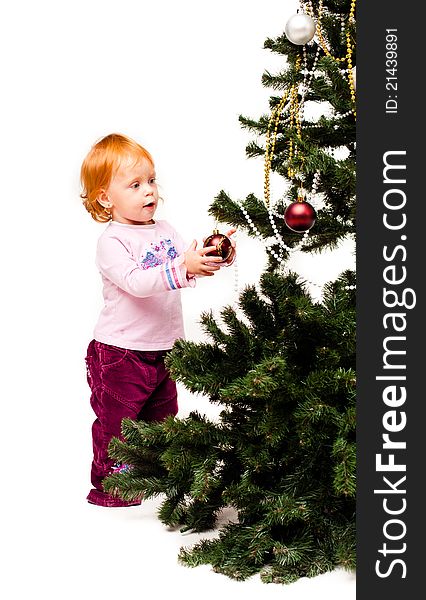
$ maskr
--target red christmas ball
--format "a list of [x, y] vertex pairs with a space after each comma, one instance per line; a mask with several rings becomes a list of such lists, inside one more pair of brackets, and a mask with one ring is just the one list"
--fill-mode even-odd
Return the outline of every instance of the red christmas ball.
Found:
[[207, 237], [204, 242], [204, 247], [215, 246], [215, 249], [207, 253], [206, 252], [206, 256], [217, 256], [222, 258], [223, 262], [229, 262], [233, 258], [234, 250], [232, 246], [231, 240], [226, 236], [222, 234], [217, 230], [214, 230], [212, 235]]
[[308, 230], [315, 224], [316, 214], [314, 209], [307, 201], [299, 201], [292, 202], [286, 209], [284, 215], [284, 219], [287, 226], [293, 231], [300, 233]]

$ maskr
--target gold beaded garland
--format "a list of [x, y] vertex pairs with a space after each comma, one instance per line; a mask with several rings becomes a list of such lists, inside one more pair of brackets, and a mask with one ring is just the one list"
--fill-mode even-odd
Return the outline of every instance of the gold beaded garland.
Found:
[[[351, 99], [353, 107], [352, 112], [356, 118], [356, 110], [355, 106], [356, 102], [356, 94], [352, 71], [353, 65], [352, 60], [353, 48], [349, 26], [346, 31], [346, 53], [344, 57], [336, 57], [332, 55], [327, 46], [322, 30], [321, 22], [323, 13], [323, 0], [319, 0], [316, 31], [319, 43], [322, 49], [327, 56], [338, 62], [347, 62], [347, 73]], [[355, 20], [355, 16], [356, 0], [352, 0], [348, 17], [348, 23], [353, 23]], [[309, 2], [306, 8], [307, 14], [313, 18], [315, 18], [312, 2]]]
[[[270, 172], [276, 144], [280, 119], [283, 112], [287, 107], [289, 112], [288, 122], [290, 128], [295, 129], [297, 139], [302, 139], [302, 124], [298, 84], [293, 84], [284, 94], [271, 113], [266, 134], [266, 139], [264, 173], [264, 201], [268, 211], [270, 220], [280, 247], [285, 249], [290, 253], [300, 249], [308, 235], [308, 230], [304, 234], [304, 238], [297, 247], [290, 247], [285, 244], [278, 231], [274, 222], [270, 205]], [[319, 43], [318, 48], [323, 50], [326, 55], [338, 62], [347, 62], [347, 67], [346, 71], [348, 78], [351, 99], [353, 106], [352, 110], [339, 117], [344, 118], [352, 112], [356, 118], [355, 103], [356, 99], [352, 60], [353, 48], [349, 26], [345, 31], [343, 17], [342, 21], [342, 34], [346, 40], [346, 56], [338, 58], [333, 56], [326, 46], [326, 42], [321, 30], [321, 19], [323, 11], [323, 0], [320, 0], [319, 5], [316, 32]], [[296, 171], [294, 167], [293, 160], [298, 154], [297, 140], [290, 139], [288, 143], [288, 177], [293, 180], [296, 176]], [[261, 233], [254, 224], [242, 203], [240, 206], [250, 226], [256, 235], [260, 237]], [[280, 263], [283, 264], [282, 249], [279, 256], [272, 247], [266, 246], [266, 250]], [[354, 23], [356, 0], [352, 0], [348, 19], [348, 23]], [[297, 202], [305, 202], [305, 193], [301, 180], [298, 193]], [[313, 184], [312, 191], [318, 186], [319, 171], [316, 171]], [[300, 71], [301, 56], [296, 58], [295, 71]], [[305, 10], [308, 15], [314, 18], [312, 3], [309, 1], [310, 10]], [[356, 289], [356, 285], [348, 285], [344, 288], [348, 290]], [[320, 284], [304, 281], [319, 288], [323, 288]], [[306, 49], [303, 45], [304, 60], [306, 64]], [[317, 52], [312, 73], [315, 69], [318, 54]], [[307, 75], [308, 71], [305, 63], [305, 69], [302, 74]], [[303, 162], [303, 156], [299, 155], [299, 159]], [[302, 90], [302, 107], [304, 95]]]
[[[268, 125], [266, 139], [264, 176], [264, 197], [265, 205], [269, 208], [270, 200], [270, 174], [272, 161], [275, 149], [276, 141], [281, 113], [283, 112], [287, 102], [289, 110], [289, 127], [296, 129], [296, 138], [301, 139], [302, 128], [297, 84], [293, 84], [284, 94], [281, 100], [273, 110]], [[321, 21], [323, 13], [323, 0], [319, 0], [318, 13], [316, 20], [316, 32], [320, 46], [326, 55], [338, 62], [347, 62], [347, 67], [346, 71], [348, 78], [351, 99], [353, 107], [352, 112], [356, 118], [356, 94], [353, 73], [353, 66], [352, 59], [353, 49], [349, 27], [345, 31], [346, 45], [346, 55], [342, 57], [334, 57], [327, 47], [321, 26]], [[296, 175], [293, 160], [298, 154], [297, 144], [291, 138], [288, 142], [288, 167], [287, 171], [289, 179], [294, 179]], [[353, 23], [355, 19], [356, 0], [352, 0], [347, 23]], [[308, 15], [315, 18], [312, 2], [310, 0], [305, 9]], [[300, 70], [301, 57], [297, 56], [295, 67], [296, 73]], [[305, 47], [303, 47], [303, 53], [306, 59]]]
[[[289, 127], [296, 129], [297, 138], [301, 139], [301, 126], [300, 109], [298, 97], [298, 86], [295, 82], [284, 94], [281, 100], [273, 110], [269, 122], [266, 137], [265, 161], [264, 197], [266, 206], [269, 206], [270, 200], [270, 177], [271, 165], [274, 153], [276, 142], [280, 118], [288, 99], [289, 113], [290, 111]], [[297, 145], [293, 143], [293, 140], [289, 140], [288, 169], [288, 176], [290, 179], [295, 177], [295, 171], [292, 164], [293, 159], [298, 153]], [[300, 71], [301, 59], [298, 55], [295, 66], [296, 72]], [[274, 127], [271, 142], [271, 132]]]
[[[269, 122], [266, 136], [265, 165], [264, 169], [265, 173], [264, 184], [264, 192], [265, 204], [269, 207], [270, 191], [270, 174], [272, 159], [274, 152], [280, 116], [291, 92], [291, 89], [290, 92], [286, 92], [279, 103], [272, 112]], [[274, 125], [274, 130], [271, 143], [271, 129], [273, 123]]]

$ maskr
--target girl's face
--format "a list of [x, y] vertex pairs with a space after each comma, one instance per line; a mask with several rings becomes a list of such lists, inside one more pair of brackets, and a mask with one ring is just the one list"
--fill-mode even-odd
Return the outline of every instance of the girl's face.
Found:
[[112, 179], [108, 189], [103, 192], [103, 200], [102, 204], [106, 206], [110, 209], [113, 220], [122, 223], [140, 225], [149, 224], [153, 223], [153, 217], [157, 207], [159, 197], [154, 166], [147, 159], [141, 159], [137, 164], [122, 164]]

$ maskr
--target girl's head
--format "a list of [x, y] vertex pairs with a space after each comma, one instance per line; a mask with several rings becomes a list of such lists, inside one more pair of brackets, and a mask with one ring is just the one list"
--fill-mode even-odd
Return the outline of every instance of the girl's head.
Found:
[[[151, 154], [147, 150], [130, 138], [121, 134], [113, 133], [102, 138], [93, 146], [84, 160], [81, 169], [81, 182], [83, 190], [81, 196], [86, 209], [97, 222], [106, 222], [116, 217], [119, 221], [123, 201], [131, 208], [130, 202], [136, 207], [135, 202], [137, 189], [140, 199], [145, 178], [148, 182], [145, 187], [145, 196], [150, 193], [148, 186], [153, 189], [156, 202], [158, 201], [158, 192], [156, 188], [154, 164]], [[144, 214], [140, 215], [141, 221], [136, 218], [135, 222], [146, 222], [147, 209]], [[135, 176], [135, 182], [128, 180], [127, 175], [131, 177]], [[127, 188], [135, 193], [127, 192]], [[129, 223], [134, 220], [128, 219]], [[131, 216], [136, 216], [132, 212]]]

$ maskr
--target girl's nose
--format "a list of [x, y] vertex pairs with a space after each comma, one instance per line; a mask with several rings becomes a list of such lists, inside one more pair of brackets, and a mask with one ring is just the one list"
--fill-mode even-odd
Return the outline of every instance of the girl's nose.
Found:
[[148, 195], [153, 195], [154, 187], [154, 186], [149, 183], [146, 183], [144, 187], [144, 191], [145, 195], [150, 196]]

